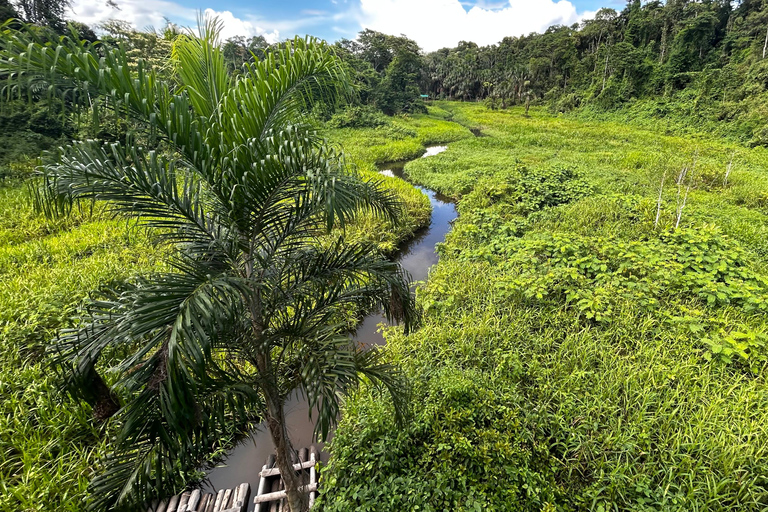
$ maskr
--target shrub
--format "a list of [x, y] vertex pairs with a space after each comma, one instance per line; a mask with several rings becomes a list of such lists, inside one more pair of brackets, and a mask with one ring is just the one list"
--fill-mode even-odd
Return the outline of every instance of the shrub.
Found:
[[374, 128], [389, 124], [388, 118], [378, 110], [371, 106], [351, 106], [332, 116], [328, 122], [328, 126], [335, 128]]

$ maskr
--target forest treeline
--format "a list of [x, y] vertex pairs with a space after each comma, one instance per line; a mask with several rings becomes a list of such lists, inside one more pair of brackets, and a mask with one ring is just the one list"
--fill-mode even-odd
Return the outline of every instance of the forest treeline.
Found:
[[[606, 112], [619, 112], [634, 120], [650, 121], [663, 120], [672, 127], [725, 135], [750, 145], [768, 145], [768, 64], [768, 0], [707, 0], [629, 1], [623, 10], [603, 8], [592, 18], [570, 26], [552, 26], [544, 32], [505, 38], [497, 44], [482, 47], [472, 42], [460, 42], [457, 46], [425, 54], [414, 40], [365, 29], [354, 39], [342, 39], [333, 45], [353, 78], [358, 92], [352, 106], [340, 110], [336, 104], [317, 108], [317, 117], [336, 126], [376, 126], [384, 123], [379, 113], [388, 115], [424, 111], [424, 98], [484, 101], [489, 108], [501, 109], [518, 104], [546, 104], [554, 112], [580, 111], [600, 115]], [[135, 54], [158, 64], [169, 59], [173, 40], [182, 30], [171, 24], [158, 30], [136, 31], [125, 22], [113, 21], [95, 28], [63, 19], [67, 3], [60, 0], [0, 0], [0, 19], [16, 18], [39, 26], [40, 36], [53, 41], [62, 36], [74, 36], [108, 45], [124, 44]], [[0, 113], [0, 128], [17, 134], [0, 149], [0, 161], [13, 161], [29, 147], [48, 149], [57, 138], [68, 137], [81, 130], [84, 121], [62, 118], [57, 102], [44, 102], [44, 108], [24, 106]], [[262, 56], [270, 45], [263, 36], [238, 37], [223, 42], [223, 51], [231, 73], [239, 73], [244, 64]], [[119, 123], [107, 129], [120, 132]]]
[[[358, 102], [390, 114], [423, 110], [422, 93], [433, 99], [482, 100], [491, 108], [505, 108], [515, 104], [544, 103], [557, 113], [582, 108], [600, 112], [634, 108], [633, 117], [677, 119], [700, 129], [715, 130], [756, 146], [768, 144], [765, 102], [768, 83], [768, 1], [688, 0], [649, 1], [630, 0], [622, 11], [601, 8], [593, 18], [570, 26], [552, 26], [543, 33], [534, 33], [520, 37], [506, 37], [497, 44], [482, 47], [472, 42], [461, 42], [454, 48], [445, 48], [429, 53], [421, 52], [417, 43], [403, 36], [392, 36], [369, 30], [362, 31], [355, 40], [343, 39], [335, 43], [338, 53], [354, 75], [359, 89]], [[230, 55], [247, 55], [246, 48], [266, 45], [264, 40], [229, 40]], [[374, 118], [359, 111], [341, 123], [375, 124]]]
[[494, 108], [534, 99], [545, 102], [555, 111], [563, 112], [586, 106], [599, 111], [633, 107], [635, 117], [677, 117], [701, 128], [719, 123], [717, 131], [756, 145], [768, 143], [765, 103], [768, 80], [768, 2], [761, 0], [734, 2], [723, 0], [692, 1], [688, 0], [650, 1], [631, 0], [621, 12], [602, 8], [594, 18], [572, 26], [552, 26], [542, 34], [506, 38], [496, 45], [480, 47], [472, 43], [460, 43], [456, 48], [439, 50], [424, 57], [422, 85], [431, 95], [463, 100], [484, 99]]

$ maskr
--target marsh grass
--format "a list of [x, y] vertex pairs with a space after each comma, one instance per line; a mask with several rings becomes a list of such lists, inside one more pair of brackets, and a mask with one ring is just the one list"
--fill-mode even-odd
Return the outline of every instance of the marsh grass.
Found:
[[[109, 439], [115, 433], [106, 425], [95, 425], [89, 406], [69, 399], [62, 391], [58, 380], [46, 363], [45, 346], [59, 328], [70, 325], [72, 316], [86, 297], [134, 275], [162, 268], [164, 253], [152, 244], [146, 233], [108, 216], [99, 207], [78, 211], [66, 218], [50, 219], [33, 211], [28, 183], [15, 178], [0, 185], [0, 394], [3, 398], [0, 407], [0, 510], [17, 511], [49, 510], [81, 511], [87, 498], [86, 487], [99, 468], [99, 460], [108, 450]], [[350, 161], [366, 179], [381, 180], [401, 198], [405, 207], [398, 225], [383, 225], [371, 216], [363, 216], [347, 228], [347, 239], [372, 241], [383, 253], [393, 253], [399, 243], [429, 221], [431, 209], [428, 198], [412, 186], [398, 179], [384, 177], [377, 172], [374, 163], [383, 159], [401, 159], [419, 155], [427, 144], [452, 140], [466, 135], [464, 129], [451, 123], [424, 117], [416, 116], [392, 121], [393, 129], [383, 133], [372, 131], [328, 130], [328, 136], [348, 151]]]
[[[396, 328], [387, 329], [388, 351], [414, 383], [413, 420], [404, 430], [393, 425], [389, 406], [372, 391], [364, 391], [347, 404], [345, 418], [332, 444], [332, 462], [324, 473], [323, 510], [764, 510], [768, 505], [768, 390], [765, 383], [768, 370], [768, 270], [765, 263], [768, 220], [768, 153], [701, 136], [695, 139], [664, 135], [619, 123], [552, 116], [540, 109], [489, 111], [476, 104], [437, 103], [443, 117], [482, 128], [487, 137], [459, 140], [441, 155], [408, 163], [404, 171], [416, 181], [458, 198], [460, 216], [440, 250], [441, 259], [417, 294], [426, 318], [422, 329], [406, 337]], [[696, 157], [696, 171], [682, 186], [687, 196], [677, 229], [680, 200], [673, 178]], [[667, 181], [659, 199], [659, 184], [666, 173]]]
[[79, 304], [90, 292], [141, 271], [149, 271], [159, 265], [159, 253], [142, 233], [128, 230], [125, 223], [101, 216], [72, 218], [52, 221], [33, 212], [23, 183], [0, 188], [0, 322], [0, 393], [3, 398], [0, 412], [0, 510], [82, 510], [85, 488], [92, 475], [107, 438], [93, 422], [88, 406], [69, 400], [61, 391], [58, 380], [45, 363], [45, 345], [57, 328], [67, 325]]
[[388, 124], [380, 127], [356, 129], [350, 128], [327, 130], [327, 137], [341, 146], [353, 161], [370, 164], [408, 160], [418, 157], [423, 153], [426, 146], [441, 144], [472, 137], [471, 131], [458, 124], [444, 119], [435, 118], [422, 114], [415, 114], [406, 116], [391, 118]]

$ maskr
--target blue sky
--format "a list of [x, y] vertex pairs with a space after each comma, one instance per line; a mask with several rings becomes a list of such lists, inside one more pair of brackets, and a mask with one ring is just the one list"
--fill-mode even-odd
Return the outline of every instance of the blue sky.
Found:
[[625, 0], [284, 0], [280, 1], [246, 0], [116, 0], [120, 10], [113, 9], [103, 0], [73, 0], [70, 17], [94, 25], [112, 18], [128, 21], [138, 28], [163, 26], [165, 17], [182, 26], [193, 26], [198, 12], [218, 16], [224, 24], [223, 37], [263, 35], [271, 42], [298, 34], [310, 34], [332, 41], [345, 37], [352, 38], [362, 29], [369, 28], [393, 34], [402, 33], [415, 40], [427, 51], [454, 45], [460, 40], [469, 40], [482, 44], [491, 44], [505, 37], [540, 31], [553, 24], [570, 24], [592, 16], [600, 7], [623, 8]]

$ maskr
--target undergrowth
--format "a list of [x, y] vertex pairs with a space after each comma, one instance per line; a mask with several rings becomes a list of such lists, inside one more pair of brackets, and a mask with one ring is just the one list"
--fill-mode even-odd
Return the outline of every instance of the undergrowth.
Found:
[[323, 472], [322, 510], [603, 510], [764, 510], [768, 505], [768, 390], [765, 383], [768, 370], [768, 269], [765, 264], [768, 212], [765, 149], [750, 149], [701, 136], [694, 140], [647, 131], [623, 124], [556, 117], [537, 109], [491, 112], [479, 105], [440, 103], [438, 107], [467, 126], [481, 127], [486, 137], [459, 140], [439, 155], [406, 164], [405, 171], [412, 179], [459, 199], [460, 216], [440, 251], [441, 259], [417, 294], [424, 313], [424, 327], [407, 337], [397, 328], [387, 328], [388, 352], [412, 381], [412, 419], [397, 426], [387, 399], [367, 389], [346, 404], [344, 420], [333, 439], [331, 464]]
[[[106, 453], [113, 430], [107, 425], [97, 425], [88, 406], [69, 399], [62, 391], [59, 380], [46, 362], [45, 346], [59, 328], [68, 326], [78, 307], [92, 292], [163, 266], [163, 252], [152, 244], [144, 232], [87, 207], [66, 218], [51, 220], [33, 211], [26, 181], [33, 171], [34, 159], [9, 164], [5, 175], [0, 177], [0, 216], [0, 394], [3, 398], [0, 408], [0, 510], [17, 511], [49, 510], [78, 511], [85, 509], [87, 484], [99, 470], [99, 459]], [[365, 179], [380, 180], [404, 202], [402, 216], [396, 224], [383, 225], [371, 215], [364, 215], [346, 229], [347, 240], [368, 240], [384, 253], [392, 253], [400, 242], [430, 220], [430, 204], [426, 196], [402, 180], [382, 176], [377, 172], [367, 144], [363, 148], [361, 140], [383, 145], [403, 142], [402, 133], [415, 133], [408, 154], [396, 154], [397, 158], [419, 153], [428, 141], [441, 140], [441, 134], [449, 129], [428, 119], [401, 118], [395, 121], [391, 130], [374, 136], [355, 134], [350, 138], [344, 130], [328, 130], [328, 136], [335, 141], [342, 141], [349, 154], [349, 161]]]

